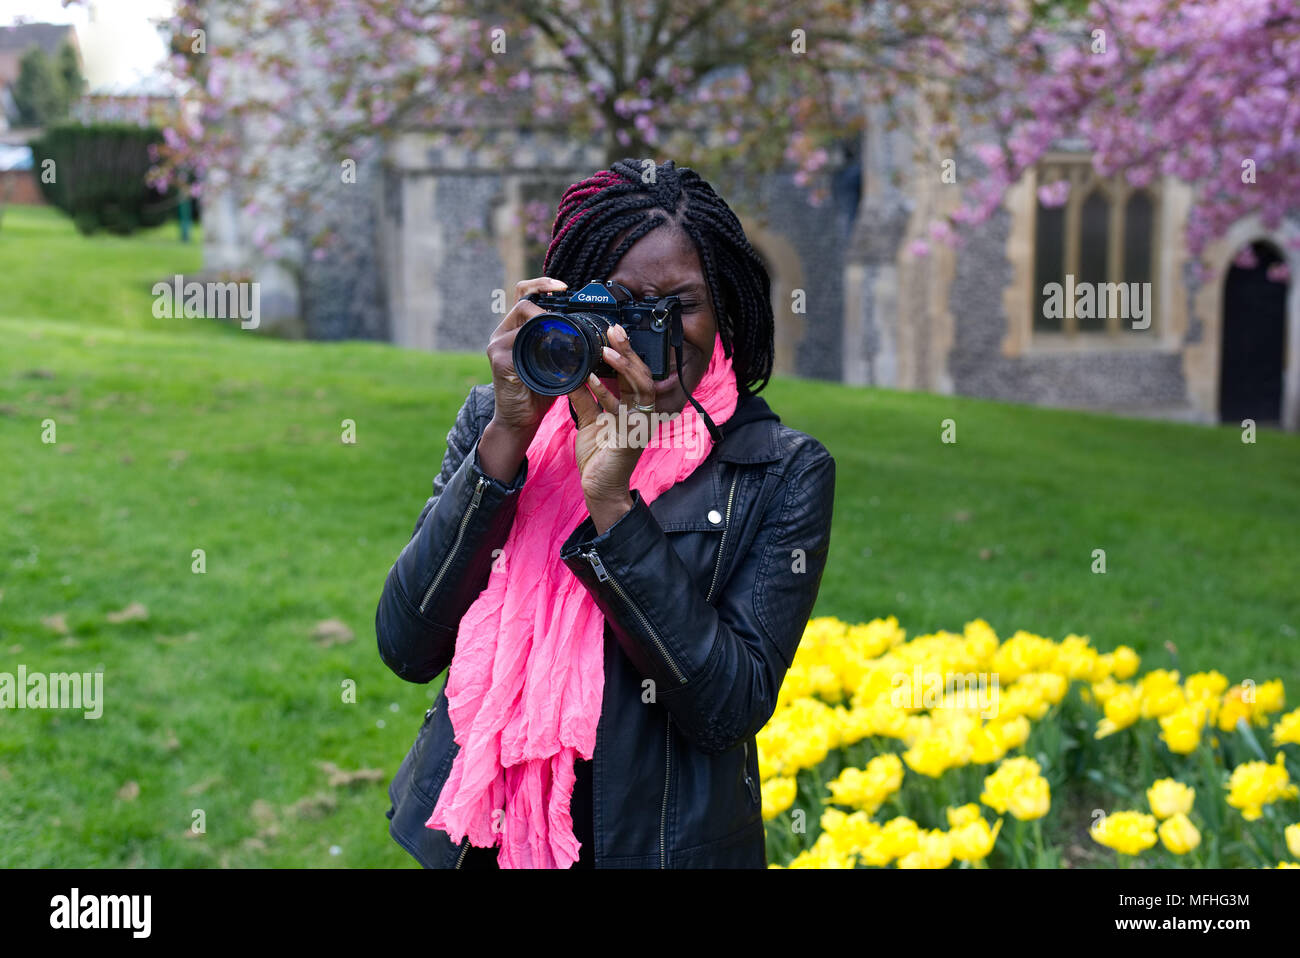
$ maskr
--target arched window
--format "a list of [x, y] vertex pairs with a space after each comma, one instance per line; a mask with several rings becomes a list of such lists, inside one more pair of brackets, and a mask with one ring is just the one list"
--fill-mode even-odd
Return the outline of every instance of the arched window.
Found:
[[1127, 201], [1124, 217], [1124, 281], [1131, 282], [1152, 282], [1152, 257], [1154, 229], [1154, 204], [1148, 191], [1144, 189], [1130, 194]]
[[[1103, 190], [1098, 187], [1091, 190], [1083, 201], [1080, 216], [1080, 238], [1078, 256], [1079, 267], [1077, 273], [1076, 290], [1082, 290], [1082, 283], [1090, 284], [1094, 289], [1107, 281], [1107, 267], [1110, 227], [1111, 205]], [[1077, 308], [1077, 327], [1080, 332], [1093, 332], [1105, 329], [1105, 320], [1100, 314], [1103, 310]], [[1080, 303], [1076, 297], [1076, 307]]]
[[1090, 155], [1061, 153], [1048, 155], [1036, 170], [1039, 188], [1065, 181], [1071, 186], [1064, 205], [1052, 206], [1037, 198], [1034, 228], [1034, 283], [1032, 332], [1050, 337], [1104, 339], [1149, 334], [1155, 329], [1155, 256], [1159, 186], [1131, 187], [1122, 175], [1103, 179], [1093, 172]]
[[[1060, 283], [1065, 273], [1065, 211], [1063, 207], [1045, 206], [1040, 200], [1038, 204], [1035, 243], [1035, 296], [1033, 300], [1036, 306], [1042, 305], [1038, 294], [1051, 283]], [[1034, 327], [1035, 332], [1063, 332], [1063, 321], [1058, 311], [1050, 311], [1038, 308], [1035, 313]]]

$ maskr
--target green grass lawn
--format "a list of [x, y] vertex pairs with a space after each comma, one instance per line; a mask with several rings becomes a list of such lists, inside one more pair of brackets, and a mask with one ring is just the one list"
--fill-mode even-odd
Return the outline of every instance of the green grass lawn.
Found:
[[[405, 684], [382, 666], [374, 643], [373, 615], [383, 580], [430, 491], [453, 417], [471, 385], [489, 377], [482, 354], [424, 354], [381, 345], [288, 343], [202, 320], [153, 321], [147, 287], [156, 279], [197, 265], [197, 252], [162, 232], [131, 240], [79, 239], [53, 215], [15, 216], [12, 207], [0, 228], [0, 445], [0, 672], [104, 671], [104, 714], [96, 722], [55, 710], [0, 712], [0, 866], [339, 866], [415, 864], [386, 835], [387, 783], [408, 748], [436, 687]], [[1219, 669], [1232, 680], [1282, 678], [1294, 695], [1300, 687], [1300, 592], [1295, 583], [1300, 485], [1300, 437], [1267, 431], [1245, 446], [1234, 428], [1206, 428], [780, 378], [763, 395], [786, 422], [821, 439], [838, 461], [832, 556], [814, 612], [857, 622], [896, 613], [911, 635], [985, 617], [1003, 638], [1022, 628], [1058, 639], [1073, 630], [1105, 651], [1125, 642], [1144, 655], [1143, 668]], [[329, 646], [311, 634], [327, 618], [346, 622], [354, 639]], [[377, 779], [331, 785], [325, 762], [347, 771], [378, 770]], [[107, 616], [135, 602], [148, 616], [114, 624]], [[946, 417], [957, 421], [957, 444], [939, 441]], [[356, 421], [356, 445], [339, 441], [344, 418]], [[1106, 550], [1107, 573], [1092, 573], [1093, 549]], [[190, 837], [195, 809], [206, 816], [206, 835]], [[45, 419], [56, 421], [57, 443], [40, 441]], [[206, 574], [191, 571], [195, 549], [206, 551]], [[342, 702], [343, 681], [356, 682], [357, 703]]]
[[0, 316], [57, 319], [135, 329], [175, 330], [183, 323], [217, 334], [233, 331], [222, 323], [196, 324], [193, 320], [154, 318], [150, 290], [157, 281], [171, 282], [175, 274], [195, 272], [202, 266], [201, 227], [194, 227], [190, 244], [180, 243], [178, 224], [174, 221], [124, 238], [100, 232], [88, 238], [77, 233], [66, 216], [52, 207], [8, 206], [0, 224]]

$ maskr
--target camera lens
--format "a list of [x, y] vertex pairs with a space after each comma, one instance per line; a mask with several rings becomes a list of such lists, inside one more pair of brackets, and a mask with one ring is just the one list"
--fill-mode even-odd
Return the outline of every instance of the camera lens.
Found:
[[524, 383], [533, 391], [545, 395], [560, 395], [569, 393], [581, 385], [593, 368], [590, 333], [569, 317], [551, 313], [533, 317], [520, 328], [514, 343], [513, 358], [516, 371]]

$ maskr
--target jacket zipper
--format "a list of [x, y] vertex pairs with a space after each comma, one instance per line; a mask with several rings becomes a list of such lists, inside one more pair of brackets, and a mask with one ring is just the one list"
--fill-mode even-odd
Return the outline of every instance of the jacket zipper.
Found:
[[716, 562], [713, 576], [706, 601], [711, 601], [717, 580], [730, 523], [730, 517], [736, 486], [740, 471], [738, 467], [733, 478], [728, 498], [727, 508], [722, 537], [720, 541], [718, 556]]
[[[618, 583], [603, 565], [594, 548], [582, 555], [591, 563], [599, 581], [608, 581], [615, 591], [638, 616], [657, 644], [663, 656], [683, 684], [686, 680], [670, 656], [661, 640], [637, 605], [631, 601]], [[666, 712], [665, 763], [665, 784], [661, 808], [661, 819], [660, 838], [661, 858], [660, 869], [666, 868], [666, 819], [671, 776], [671, 714]], [[706, 601], [711, 601], [720, 568], [726, 536], [730, 526], [730, 518], [739, 471], [737, 470], [730, 488], [726, 516], [713, 576]], [[746, 781], [753, 796], [753, 785], [747, 770], [747, 746], [746, 742]]]
[[[608, 581], [617, 593], [638, 616], [657, 644], [663, 656], [681, 683], [685, 684], [686, 680], [667, 651], [663, 643], [637, 605], [632, 602], [621, 587], [604, 566], [594, 548], [583, 554], [593, 566], [599, 581]], [[665, 748], [666, 752], [665, 781], [661, 812], [660, 844], [661, 850], [660, 869], [666, 868], [666, 817], [671, 771], [671, 714], [666, 712], [666, 727]]]
[[[460, 869], [468, 850], [468, 834], [461, 843], [461, 851], [454, 868]], [[436, 711], [436, 704], [426, 712], [426, 723]]]
[[660, 650], [662, 655], [681, 684], [685, 684], [687, 680], [678, 668], [675, 662], [668, 653], [666, 647], [642, 611], [630, 598], [624, 591], [617, 580], [607, 571], [594, 548], [582, 554], [590, 563], [595, 571], [599, 581], [607, 581], [628, 607], [632, 609], [638, 617], [645, 629], [652, 637]]
[[436, 588], [442, 579], [450, 563], [458, 551], [471, 515], [480, 504], [483, 491], [488, 484], [488, 479], [479, 476], [472, 500], [462, 517], [456, 539], [426, 592], [419, 608], [419, 612], [423, 614]]
[[748, 772], [748, 740], [744, 744], [744, 781], [749, 790], [752, 799], [757, 803], [761, 803], [760, 796], [756, 792], [754, 783], [752, 778]]
[[666, 817], [671, 767], [671, 713], [665, 712], [667, 719], [666, 732], [666, 760], [665, 783], [661, 813], [660, 843], [661, 847], [661, 869], [666, 869], [666, 845], [665, 841]]

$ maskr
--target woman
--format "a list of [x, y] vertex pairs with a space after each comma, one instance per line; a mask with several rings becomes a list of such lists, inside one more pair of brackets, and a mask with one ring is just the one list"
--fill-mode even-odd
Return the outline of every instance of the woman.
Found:
[[[390, 834], [426, 867], [766, 867], [755, 733], [768, 721], [816, 598], [829, 544], [836, 465], [822, 443], [785, 425], [758, 395], [771, 375], [774, 334], [768, 275], [728, 205], [691, 169], [628, 159], [568, 188], [559, 206], [541, 277], [517, 285], [519, 300], [490, 338], [491, 385], [474, 386], [449, 434], [442, 469], [410, 539], [387, 576], [375, 619], [381, 658], [400, 677], [423, 684], [449, 668], [448, 679], [390, 787]], [[621, 283], [638, 299], [676, 295], [682, 300], [681, 374], [656, 382], [619, 325], [610, 329], [603, 357], [617, 376], [590, 380], [561, 401], [529, 391], [514, 372], [511, 352], [517, 328], [543, 310], [525, 297], [537, 292], [575, 290], [595, 279]], [[628, 430], [607, 429], [617, 414]]]

